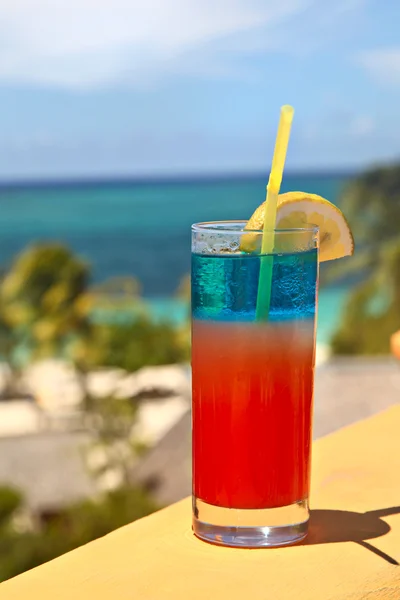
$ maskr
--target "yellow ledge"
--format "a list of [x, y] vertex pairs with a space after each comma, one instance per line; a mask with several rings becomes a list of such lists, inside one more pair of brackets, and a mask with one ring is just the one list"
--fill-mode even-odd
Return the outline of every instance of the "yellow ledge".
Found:
[[400, 405], [374, 417], [346, 428], [314, 443], [311, 530], [308, 542], [298, 546], [272, 550], [247, 550], [215, 547], [199, 541], [192, 535], [190, 526], [191, 506], [187, 499], [0, 585], [0, 600], [144, 600], [148, 599], [193, 600], [230, 600], [248, 598], [252, 600], [400, 600], [400, 543]]

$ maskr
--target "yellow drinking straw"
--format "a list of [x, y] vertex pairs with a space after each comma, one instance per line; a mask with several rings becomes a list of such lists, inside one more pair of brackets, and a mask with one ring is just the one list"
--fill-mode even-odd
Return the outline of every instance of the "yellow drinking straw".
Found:
[[279, 125], [275, 145], [271, 170], [267, 187], [263, 232], [262, 238], [259, 279], [256, 310], [256, 320], [267, 320], [269, 313], [272, 279], [273, 259], [272, 254], [274, 247], [274, 232], [276, 220], [277, 204], [283, 173], [294, 112], [294, 108], [288, 104], [281, 107]]

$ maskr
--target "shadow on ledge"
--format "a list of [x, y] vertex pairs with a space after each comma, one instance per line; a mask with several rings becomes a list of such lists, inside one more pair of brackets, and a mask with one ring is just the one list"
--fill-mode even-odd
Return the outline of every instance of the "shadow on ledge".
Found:
[[396, 560], [366, 541], [380, 537], [390, 532], [391, 528], [382, 518], [391, 515], [400, 514], [400, 506], [370, 511], [363, 513], [335, 510], [311, 510], [310, 517], [309, 533], [302, 545], [308, 545], [341, 542], [355, 542], [374, 553], [393, 565], [400, 565]]

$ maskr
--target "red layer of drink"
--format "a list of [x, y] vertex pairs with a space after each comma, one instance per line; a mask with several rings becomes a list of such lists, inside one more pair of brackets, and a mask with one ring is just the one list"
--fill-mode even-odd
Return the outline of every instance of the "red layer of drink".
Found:
[[228, 323], [194, 320], [192, 354], [193, 393], [193, 492], [196, 497], [210, 504], [222, 507], [242, 509], [262, 509], [286, 506], [308, 497], [311, 441], [311, 423], [313, 392], [314, 347], [313, 343], [314, 322], [293, 321], [282, 324]]

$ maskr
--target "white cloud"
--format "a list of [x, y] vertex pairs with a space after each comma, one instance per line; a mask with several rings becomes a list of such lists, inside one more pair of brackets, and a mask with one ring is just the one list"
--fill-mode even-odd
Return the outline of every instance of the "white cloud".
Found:
[[391, 47], [393, 48], [379, 49], [366, 51], [359, 54], [356, 59], [356, 62], [364, 68], [374, 80], [382, 83], [394, 85], [400, 85], [400, 47]]
[[366, 115], [360, 115], [355, 117], [354, 117], [350, 123], [349, 127], [349, 131], [351, 135], [358, 137], [363, 137], [368, 135], [374, 132], [375, 128], [375, 123], [374, 119], [370, 116]]
[[275, 26], [282, 20], [294, 14], [312, 0], [193, 0], [2, 0], [0, 7], [0, 81], [26, 82], [74, 87], [89, 87], [120, 79], [134, 81], [154, 71], [167, 70], [180, 57], [213, 42], [268, 26]]
[[[0, 82], [9, 82], [83, 89], [119, 82], [141, 85], [164, 74], [179, 73], [216, 77], [250, 76], [248, 64], [241, 70], [239, 58], [278, 50], [298, 57], [307, 54], [307, 46], [313, 53], [320, 44], [327, 43], [325, 35], [318, 34], [328, 22], [337, 44], [337, 32], [344, 30], [351, 11], [355, 14], [364, 4], [366, 0], [337, 0], [327, 6], [326, 0], [0, 0]], [[292, 41], [301, 40], [301, 44]]]

